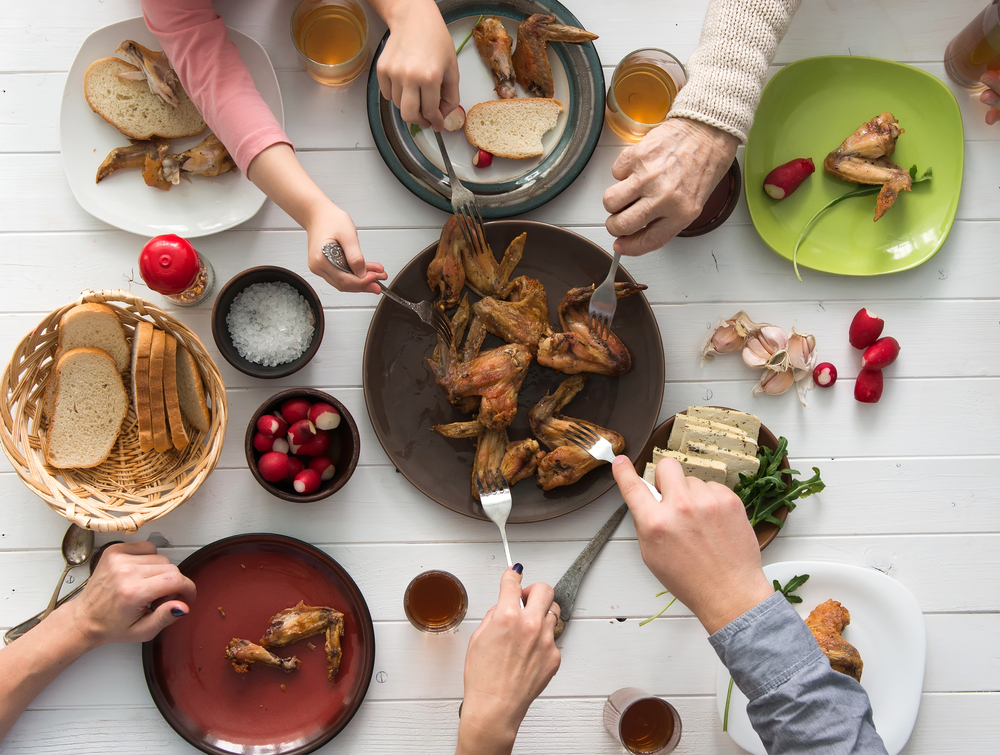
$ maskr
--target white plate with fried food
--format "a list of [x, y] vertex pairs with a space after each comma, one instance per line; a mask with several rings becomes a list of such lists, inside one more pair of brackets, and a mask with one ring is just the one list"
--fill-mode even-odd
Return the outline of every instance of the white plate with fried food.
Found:
[[[926, 654], [926, 636], [923, 614], [913, 595], [899, 582], [877, 570], [838, 563], [797, 561], [771, 564], [764, 567], [766, 577], [785, 586], [794, 576], [808, 574], [810, 578], [793, 593], [803, 600], [794, 606], [803, 620], [817, 607], [829, 600], [838, 601], [850, 614], [850, 622], [843, 630], [843, 638], [857, 649], [863, 663], [860, 682], [870, 698], [875, 726], [890, 755], [897, 755], [907, 743], [915, 723], [921, 696]], [[728, 717], [728, 733], [736, 744], [755, 755], [767, 755], [763, 744], [751, 725], [746, 710], [748, 698], [733, 684]], [[724, 718], [730, 674], [720, 662], [717, 677], [717, 702], [720, 719]]]
[[[260, 209], [267, 197], [240, 172], [227, 172], [215, 177], [196, 176], [189, 181], [181, 180], [167, 191], [147, 186], [138, 167], [120, 169], [96, 183], [98, 169], [113, 150], [131, 146], [130, 140], [90, 108], [84, 93], [84, 77], [91, 64], [101, 58], [113, 57], [122, 41], [133, 40], [155, 52], [162, 49], [141, 18], [137, 17], [106, 26], [90, 34], [82, 45], [69, 72], [63, 94], [60, 116], [60, 146], [67, 178], [74, 195], [83, 208], [100, 220], [127, 231], [145, 236], [172, 233], [191, 238], [217, 233], [246, 221]], [[229, 28], [229, 34], [251, 74], [258, 90], [281, 125], [284, 121], [282, 101], [274, 69], [263, 47], [245, 34]], [[190, 150], [211, 135], [207, 129], [199, 135], [169, 140], [169, 153], [178, 154]]]

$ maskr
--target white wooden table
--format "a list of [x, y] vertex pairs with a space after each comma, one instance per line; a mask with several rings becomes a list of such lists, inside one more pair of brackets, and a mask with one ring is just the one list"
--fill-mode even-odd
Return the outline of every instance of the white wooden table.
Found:
[[[955, 228], [942, 251], [922, 267], [887, 278], [854, 279], [809, 272], [804, 283], [757, 238], [744, 203], [722, 229], [625, 264], [648, 289], [664, 337], [667, 377], [660, 420], [689, 404], [710, 402], [749, 409], [788, 437], [799, 469], [820, 465], [828, 490], [798, 507], [763, 560], [829, 560], [879, 569], [907, 586], [923, 608], [929, 642], [921, 711], [906, 753], [994, 753], [1000, 736], [1000, 504], [995, 490], [1000, 468], [1000, 262], [996, 250], [1000, 221], [1000, 127], [988, 129], [976, 98], [955, 87], [967, 129], [965, 180]], [[243, 226], [196, 242], [223, 282], [247, 266], [278, 263], [306, 275], [322, 296], [328, 325], [321, 351], [305, 370], [287, 379], [264, 383], [235, 371], [214, 351], [207, 306], [178, 313], [213, 352], [227, 385], [232, 416], [219, 468], [191, 502], [147, 529], [164, 534], [175, 562], [217, 538], [245, 532], [277, 532], [311, 541], [334, 556], [356, 578], [371, 608], [377, 633], [376, 676], [359, 714], [323, 752], [446, 753], [453, 747], [467, 638], [495, 597], [504, 558], [494, 525], [459, 516], [421, 496], [389, 464], [368, 423], [361, 388], [361, 353], [375, 297], [337, 293], [306, 271], [305, 233], [271, 202]], [[67, 70], [83, 38], [98, 27], [140, 14], [138, 0], [3, 1], [0, 20], [0, 354], [6, 356], [44, 314], [76, 297], [84, 287], [144, 290], [132, 282], [142, 238], [106, 226], [80, 209], [68, 189], [59, 152], [58, 109]], [[658, 585], [641, 562], [629, 517], [584, 582], [570, 628], [562, 640], [562, 669], [528, 713], [515, 748], [518, 753], [620, 753], [602, 727], [600, 711], [607, 694], [634, 685], [671, 699], [682, 715], [684, 732], [678, 753], [736, 753], [715, 712], [716, 659], [698, 622], [680, 605], [641, 630], [638, 621], [662, 608]], [[394, 273], [438, 234], [446, 216], [415, 198], [394, 179], [374, 149], [363, 107], [365, 79], [338, 91], [317, 86], [300, 68], [286, 28], [292, 0], [219, 0], [217, 7], [229, 24], [261, 41], [273, 60], [285, 100], [287, 129], [308, 172], [357, 222], [365, 254]], [[0, 747], [1, 753], [194, 753], [159, 716], [144, 684], [138, 646], [111, 646], [85, 656], [41, 695]], [[276, 390], [299, 385], [319, 386], [344, 400], [362, 428], [361, 465], [344, 491], [327, 503], [299, 507], [267, 496], [246, 470], [241, 440], [249, 413]], [[910, 62], [944, 79], [941, 57], [947, 41], [980, 11], [986, 0], [806, 0], [778, 52], [777, 65], [814, 55], [853, 53]], [[751, 376], [736, 357], [700, 369], [696, 351], [711, 321], [743, 308], [755, 318], [817, 334], [822, 359], [839, 365], [842, 377], [834, 390], [812, 392], [808, 411], [790, 395], [750, 399]], [[26, 490], [3, 459], [0, 465], [0, 627], [9, 627], [43, 607], [62, 564], [58, 548], [66, 523]], [[666, 47], [685, 61], [696, 46], [707, 0], [566, 0], [585, 26], [596, 32], [606, 77], [624, 53], [641, 46]], [[508, 527], [515, 558], [525, 564], [525, 580], [554, 582], [621, 501], [614, 491], [581, 510], [550, 522]], [[469, 589], [470, 614], [456, 634], [422, 637], [406, 622], [402, 592], [412, 575], [431, 566], [454, 571]], [[527, 217], [567, 226], [610, 250], [600, 201], [621, 144], [607, 129], [588, 168], [564, 194]], [[861, 305], [877, 310], [904, 347], [878, 406], [858, 405], [851, 394], [857, 355], [846, 343], [846, 324]]]

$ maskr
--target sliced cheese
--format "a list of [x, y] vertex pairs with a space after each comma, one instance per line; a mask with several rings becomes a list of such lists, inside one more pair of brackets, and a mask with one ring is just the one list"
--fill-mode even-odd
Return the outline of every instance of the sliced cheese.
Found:
[[759, 470], [759, 459], [742, 453], [733, 452], [713, 444], [700, 443], [688, 440], [682, 446], [681, 452], [694, 456], [702, 457], [721, 462], [726, 465], [726, 478], [725, 485], [733, 490], [740, 481], [740, 472], [750, 477]]
[[757, 453], [757, 445], [744, 436], [743, 437], [709, 428], [691, 425], [684, 432], [679, 446], [676, 450], [680, 451], [685, 447], [685, 443], [699, 443], [705, 445], [714, 445], [722, 449], [755, 457]]
[[692, 476], [707, 482], [715, 482], [724, 484], [726, 479], [726, 465], [708, 458], [685, 454], [670, 450], [654, 448], [653, 455], [653, 461], [647, 465], [644, 477], [652, 482], [647, 476], [650, 472], [650, 466], [654, 471], [656, 465], [664, 458], [674, 458], [681, 464], [685, 476]]
[[647, 462], [646, 465], [643, 476], [643, 479], [650, 484], [655, 485], [655, 474], [656, 464], [653, 462]]
[[687, 416], [699, 418], [724, 424], [740, 429], [754, 442], [758, 442], [761, 423], [759, 418], [752, 414], [731, 410], [712, 407], [702, 407], [692, 406], [687, 409]]
[[685, 431], [691, 427], [699, 427], [709, 430], [713, 430], [719, 433], [728, 433], [746, 440], [752, 440], [741, 430], [728, 425], [701, 418], [680, 414], [676, 414], [666, 449], [676, 451], [680, 450]]

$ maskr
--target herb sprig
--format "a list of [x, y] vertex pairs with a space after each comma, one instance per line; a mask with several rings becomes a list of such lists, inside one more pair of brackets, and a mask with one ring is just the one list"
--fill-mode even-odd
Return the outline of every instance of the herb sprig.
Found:
[[[461, 53], [469, 40], [472, 36], [472, 29], [465, 37], [456, 49], [456, 56]], [[412, 137], [421, 132], [422, 128], [416, 124], [409, 124], [409, 130]], [[484, 15], [480, 15], [473, 27], [473, 30], [482, 19]]]
[[[803, 281], [797, 265], [797, 255], [800, 247], [808, 233], [819, 218], [828, 210], [840, 202], [851, 198], [876, 194], [881, 191], [882, 185], [861, 185], [833, 199], [817, 211], [804, 226], [799, 236], [793, 251], [793, 267], [798, 280]], [[932, 180], [933, 176], [932, 169], [928, 168], [921, 176], [917, 178], [917, 168], [914, 164], [909, 171], [913, 184]]]
[[[774, 516], [776, 511], [786, 505], [791, 512], [796, 506], [795, 501], [823, 490], [825, 485], [820, 478], [820, 470], [813, 466], [814, 476], [806, 480], [797, 480], [794, 476], [800, 474], [797, 470], [781, 470], [779, 466], [787, 451], [787, 438], [781, 437], [775, 450], [762, 446], [758, 448], [759, 469], [752, 477], [740, 473], [740, 481], [735, 488], [736, 493], [744, 503], [751, 526], [767, 521], [781, 528], [782, 522]], [[786, 484], [782, 478], [783, 473], [793, 476], [791, 484]]]

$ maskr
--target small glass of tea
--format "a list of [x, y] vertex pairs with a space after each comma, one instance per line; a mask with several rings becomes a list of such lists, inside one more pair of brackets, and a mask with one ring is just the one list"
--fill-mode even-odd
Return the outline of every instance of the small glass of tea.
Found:
[[654, 754], [665, 755], [675, 749], [681, 737], [681, 720], [675, 708], [663, 699], [650, 695], [639, 688], [627, 687], [612, 693], [606, 701], [603, 717], [605, 726], [611, 735], [616, 738], [629, 753], [645, 755]]
[[290, 25], [291, 36], [307, 72], [319, 83], [329, 86], [339, 86], [351, 82], [363, 72], [367, 64], [369, 48], [368, 39], [369, 27], [366, 13], [357, 0], [300, 0], [292, 14]]
[[607, 122], [614, 132], [627, 141], [638, 142], [654, 127], [664, 122], [678, 91], [686, 82], [686, 75], [682, 64], [671, 54], [660, 49], [648, 48], [634, 51], [621, 60], [614, 72], [607, 96]]
[[944, 60], [945, 70], [954, 81], [964, 87], [975, 89], [983, 88], [978, 78], [987, 70], [1000, 70], [1000, 5], [997, 0], [993, 0], [982, 12], [950, 42], [946, 49]]
[[468, 596], [462, 583], [453, 575], [445, 571], [431, 570], [419, 574], [410, 582], [405, 591], [403, 601], [404, 611], [411, 624], [422, 632], [434, 634], [447, 632], [456, 628], [464, 620], [468, 607]]

